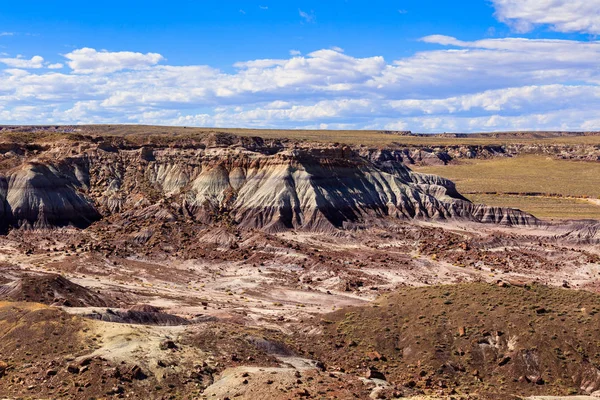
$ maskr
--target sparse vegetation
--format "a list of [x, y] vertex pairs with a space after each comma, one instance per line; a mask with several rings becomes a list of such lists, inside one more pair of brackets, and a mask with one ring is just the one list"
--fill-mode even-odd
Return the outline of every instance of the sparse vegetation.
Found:
[[[581, 394], [600, 389], [600, 297], [592, 292], [600, 292], [600, 224], [594, 221], [537, 225], [519, 224], [518, 228], [477, 225], [472, 220], [420, 216], [417, 221], [378, 211], [333, 227], [257, 224], [266, 217], [280, 216], [292, 199], [310, 205], [331, 198], [365, 198], [365, 211], [387, 190], [368, 178], [348, 192], [335, 185], [312, 196], [272, 198], [283, 186], [317, 187], [320, 181], [336, 182], [330, 169], [317, 173], [323, 165], [343, 165], [340, 181], [372, 163], [379, 177], [404, 164], [439, 164], [450, 161], [450, 166], [414, 168], [456, 178], [460, 190], [476, 202], [522, 208], [541, 216], [594, 216], [595, 206], [589, 198], [600, 196], [600, 163], [556, 160], [565, 150], [564, 157], [593, 160], [600, 148], [581, 146], [579, 153], [558, 146], [547, 154], [503, 158], [507, 154], [524, 154], [523, 145], [512, 153], [504, 149], [462, 148], [462, 143], [600, 141], [599, 136], [478, 135], [466, 138], [401, 136], [372, 131], [272, 131], [126, 126], [87, 126], [0, 130], [5, 159], [48, 164], [64, 179], [76, 185], [68, 199], [79, 193], [102, 210], [102, 218], [82, 228], [14, 224], [0, 239], [0, 292], [6, 300], [29, 303], [0, 303], [0, 396], [24, 398], [72, 398], [141, 397], [172, 398], [235, 398], [239, 399], [324, 398], [507, 399], [519, 396]], [[267, 190], [254, 201], [246, 201], [248, 224], [234, 223], [229, 201], [257, 189], [256, 180], [265, 176]], [[34, 170], [20, 179], [8, 179], [11, 190], [26, 188], [24, 200], [54, 198], [31, 184]], [[273, 142], [241, 138], [216, 132], [234, 132], [242, 135], [338, 142], [328, 144]], [[311, 172], [311, 178], [283, 179], [303, 166]], [[224, 207], [213, 206], [198, 194], [219, 200], [223, 184]], [[307, 152], [299, 161], [278, 169], [295, 152]], [[242, 179], [255, 185], [246, 189], [232, 184]], [[355, 152], [340, 148], [343, 143], [372, 147], [354, 146]], [[304, 210], [301, 219], [314, 220], [316, 215]], [[32, 216], [43, 221], [47, 207]], [[395, 148], [399, 151], [376, 151], [375, 146]], [[41, 178], [41, 190], [54, 186]], [[542, 153], [549, 147], [533, 146], [535, 152]], [[319, 162], [312, 163], [312, 152], [317, 152]], [[435, 145], [459, 143], [459, 148]], [[10, 175], [13, 163], [3, 163]], [[55, 207], [49, 216], [64, 213]], [[420, 177], [436, 184], [436, 177]], [[417, 194], [400, 189], [398, 195]], [[337, 207], [323, 207], [329, 215]], [[356, 217], [362, 206], [351, 208]], [[213, 169], [220, 173], [207, 179]]]
[[529, 155], [510, 158], [497, 158], [489, 160], [461, 160], [458, 164], [442, 166], [414, 167], [417, 171], [447, 177], [455, 182], [459, 191], [469, 199], [489, 205], [518, 208], [543, 218], [600, 218], [600, 201], [593, 202], [600, 198], [600, 163], [562, 160], [538, 155]]
[[529, 212], [542, 219], [600, 219], [600, 206], [593, 203], [585, 199], [578, 199], [554, 197], [536, 196], [502, 195], [504, 194], [468, 194], [465, 196], [475, 203], [479, 203], [494, 206], [515, 208]]
[[40, 130], [34, 131], [27, 127], [10, 131], [0, 132], [0, 136], [22, 143], [35, 141], [41, 138], [45, 140], [55, 140], [63, 138], [70, 138], [76, 140], [79, 135], [99, 135], [121, 137], [125, 137], [133, 143], [167, 143], [183, 139], [201, 138], [209, 134], [219, 132], [249, 137], [258, 136], [267, 139], [287, 139], [328, 143], [339, 143], [353, 145], [382, 146], [396, 145], [401, 146], [490, 145], [547, 143], [579, 145], [577, 144], [600, 145], [600, 135], [593, 133], [582, 136], [560, 136], [550, 133], [507, 133], [475, 134], [464, 137], [455, 137], [439, 135], [428, 135], [418, 136], [393, 134], [377, 130], [292, 130], [270, 129], [220, 128], [158, 126], [140, 125], [80, 125], [71, 127], [64, 134], [59, 130], [44, 131]]
[[347, 308], [324, 316], [320, 323], [323, 333], [319, 340], [311, 339], [318, 356], [331, 366], [354, 372], [369, 367], [385, 372], [389, 381], [429, 393], [444, 392], [448, 395], [451, 387], [457, 393], [476, 395], [478, 399], [507, 398], [511, 395], [532, 395], [542, 393], [560, 395], [578, 393], [582, 382], [588, 379], [588, 368], [600, 364], [600, 355], [591, 337], [595, 337], [600, 318], [596, 311], [600, 308], [600, 297], [592, 293], [547, 287], [535, 284], [523, 287], [483, 284], [456, 285], [406, 289], [380, 299], [378, 308], [373, 306]]

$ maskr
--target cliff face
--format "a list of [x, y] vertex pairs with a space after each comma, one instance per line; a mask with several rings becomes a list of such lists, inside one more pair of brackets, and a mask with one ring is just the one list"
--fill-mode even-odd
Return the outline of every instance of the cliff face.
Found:
[[[26, 162], [0, 177], [0, 211], [3, 228], [12, 227], [34, 228], [39, 229], [71, 225], [78, 227], [85, 227], [100, 217], [93, 204], [92, 200], [81, 191], [85, 188], [73, 176], [78, 173], [77, 168], [68, 168], [67, 174], [60, 171], [51, 163]], [[69, 177], [69, 173], [74, 175]]]
[[496, 157], [510, 157], [528, 154], [542, 154], [559, 159], [579, 161], [600, 161], [600, 147], [591, 144], [510, 144], [508, 145], [456, 145], [434, 146], [416, 145], [397, 150], [397, 154], [404, 163], [410, 165], [445, 165], [453, 160], [468, 159], [488, 159]]
[[535, 218], [519, 211], [473, 205], [457, 192], [453, 183], [440, 177], [411, 172], [401, 161], [401, 155], [391, 151], [358, 152], [346, 147], [305, 147], [283, 146], [278, 143], [266, 144], [259, 140], [227, 138], [208, 138], [206, 143], [194, 146], [121, 148], [103, 143], [89, 143], [51, 146], [34, 160], [25, 160], [16, 167], [5, 171], [0, 178], [0, 209], [7, 226], [39, 228], [70, 225], [84, 227], [103, 216], [121, 214], [125, 217], [154, 218], [165, 220], [188, 219], [203, 223], [224, 223], [273, 231], [292, 229], [326, 231], [366, 224], [374, 219], [460, 218], [481, 222], [527, 225], [536, 223]]

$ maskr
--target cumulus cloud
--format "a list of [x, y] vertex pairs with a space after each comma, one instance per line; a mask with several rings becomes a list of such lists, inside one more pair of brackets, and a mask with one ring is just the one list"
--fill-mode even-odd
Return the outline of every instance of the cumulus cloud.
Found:
[[2, 63], [15, 68], [33, 69], [42, 68], [44, 61], [43, 57], [39, 56], [34, 56], [30, 59], [23, 58], [22, 56], [18, 56], [14, 58], [0, 58], [0, 63]]
[[69, 53], [64, 56], [69, 60], [66, 64], [76, 73], [88, 74], [93, 73], [100, 73], [104, 74], [127, 69], [137, 70], [147, 68], [157, 64], [164, 59], [162, 55], [155, 53], [141, 53], [125, 51], [118, 52], [100, 51], [90, 48], [82, 48]]
[[[600, 70], [596, 67], [600, 54], [600, 42], [521, 39], [514, 38], [467, 41], [440, 35], [424, 37], [423, 42], [445, 47], [417, 53], [395, 61], [387, 61], [381, 56], [355, 57], [338, 49], [322, 49], [304, 55], [294, 54], [286, 58], [249, 60], [236, 63], [232, 72], [225, 72], [207, 65], [176, 66], [160, 64], [163, 56], [130, 52], [111, 53], [92, 49], [78, 49], [64, 56], [70, 69], [35, 58], [11, 57], [6, 69], [0, 68], [0, 123], [130, 123], [287, 128], [326, 127], [330, 128], [409, 129], [416, 131], [469, 131], [511, 129], [600, 129]], [[32, 70], [24, 65], [32, 63], [41, 67]]]
[[491, 0], [496, 10], [496, 15], [499, 20], [508, 24], [519, 32], [527, 32], [531, 30], [537, 25], [549, 25], [554, 31], [565, 32], [584, 32], [594, 34], [600, 34], [600, 0]]
[[412, 91], [413, 86], [420, 92], [449, 94], [456, 91], [471, 92], [484, 88], [489, 89], [536, 84], [548, 84], [577, 81], [593, 84], [600, 84], [600, 72], [594, 68], [596, 58], [600, 56], [600, 42], [596, 41], [587, 42], [568, 40], [553, 40], [514, 38], [496, 39], [487, 39], [476, 41], [462, 41], [452, 37], [436, 35], [423, 38], [425, 42], [444, 45], [452, 48], [417, 53], [413, 56], [395, 62], [394, 68], [390, 68], [382, 79], [376, 79], [383, 86], [404, 81]]

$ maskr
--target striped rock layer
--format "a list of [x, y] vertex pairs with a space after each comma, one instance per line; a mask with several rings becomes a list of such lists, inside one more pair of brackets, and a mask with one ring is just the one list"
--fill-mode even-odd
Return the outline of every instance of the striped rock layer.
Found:
[[85, 227], [103, 217], [116, 214], [173, 221], [182, 218], [172, 209], [177, 209], [186, 219], [208, 224], [224, 222], [241, 227], [278, 231], [290, 229], [327, 231], [401, 219], [462, 219], [479, 222], [512, 225], [529, 225], [538, 223], [534, 217], [518, 210], [473, 204], [459, 194], [451, 181], [437, 176], [415, 173], [402, 163], [402, 155], [389, 150], [368, 150], [337, 146], [314, 147], [294, 145], [266, 144], [259, 139], [233, 139], [226, 143], [218, 142], [195, 146], [149, 147], [120, 147], [91, 143], [52, 146], [35, 158], [22, 157], [17, 165], [0, 173], [0, 211], [4, 228], [49, 228], [61, 226]]

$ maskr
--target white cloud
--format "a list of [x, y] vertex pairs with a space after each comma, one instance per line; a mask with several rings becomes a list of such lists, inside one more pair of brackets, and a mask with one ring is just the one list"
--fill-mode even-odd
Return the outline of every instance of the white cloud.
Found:
[[65, 56], [71, 69], [61, 69], [40, 59], [10, 58], [21, 63], [33, 63], [47, 68], [32, 70], [14, 64], [0, 71], [0, 123], [141, 123], [210, 126], [236, 126], [280, 128], [329, 127], [384, 129], [411, 129], [415, 131], [469, 131], [507, 129], [600, 129], [600, 70], [596, 67], [600, 54], [600, 42], [518, 39], [492, 39], [465, 41], [445, 36], [435, 35], [422, 38], [424, 42], [449, 47], [439, 50], [423, 51], [395, 61], [386, 61], [382, 56], [356, 57], [331, 49], [318, 50], [306, 55], [295, 54], [288, 58], [250, 60], [237, 63], [233, 72], [225, 72], [206, 65], [174, 66], [157, 64], [163, 56], [128, 52], [110, 53], [87, 49], [76, 50]]
[[539, 112], [554, 111], [570, 107], [574, 104], [586, 103], [581, 108], [600, 108], [600, 87], [584, 85], [546, 85], [544, 86], [528, 86], [485, 91], [477, 93], [440, 99], [431, 99], [423, 100], [417, 99], [393, 100], [389, 102], [390, 107], [402, 114], [409, 115], [417, 115], [422, 114], [429, 115], [462, 114], [470, 112], [487, 112], [511, 114], [525, 112]]
[[292, 56], [298, 56], [302, 54], [299, 50], [290, 50], [289, 53]]
[[383, 129], [394, 130], [411, 129], [418, 132], [465, 132], [522, 131], [545, 130], [572, 130], [585, 131], [598, 130], [600, 123], [600, 118], [590, 118], [589, 114], [576, 109], [568, 109], [557, 112], [538, 114], [526, 114], [515, 116], [502, 116], [497, 114], [479, 117], [455, 117], [451, 116], [443, 117], [438, 116], [409, 118], [386, 124]]
[[70, 61], [66, 62], [75, 73], [81, 73], [85, 74], [94, 73], [109, 73], [126, 69], [131, 69], [135, 70], [142, 69], [155, 65], [164, 59], [162, 55], [155, 53], [149, 53], [145, 54], [134, 52], [125, 51], [117, 52], [100, 51], [90, 48], [81, 48], [64, 55]]
[[299, 14], [307, 23], [311, 23], [315, 22], [315, 16], [313, 11], [312, 11], [309, 13], [299, 9]]
[[375, 75], [379, 75], [386, 67], [383, 57], [357, 58], [351, 57], [333, 50], [319, 50], [302, 57], [294, 57], [290, 59], [276, 59], [256, 60], [235, 64], [240, 69], [235, 75], [223, 77], [220, 87], [229, 89], [233, 94], [271, 92], [278, 92], [284, 95], [297, 95], [298, 91], [313, 92], [320, 92], [343, 91], [366, 82]]
[[0, 32], [0, 37], [3, 36], [13, 36], [16, 34], [13, 32]]
[[14, 58], [0, 58], [0, 63], [2, 63], [15, 68], [33, 69], [42, 68], [44, 61], [43, 57], [39, 56], [34, 56], [30, 59], [26, 59], [20, 55]]
[[467, 93], [484, 89], [569, 82], [583, 82], [596, 85], [600, 83], [600, 70], [594, 67], [600, 54], [600, 42], [596, 41], [585, 42], [581, 41], [512, 38], [498, 39], [487, 39], [469, 42], [446, 36], [435, 35], [422, 38], [425, 42], [457, 47], [443, 50], [420, 52], [411, 57], [396, 61], [394, 67], [389, 68], [381, 79], [376, 77], [375, 81], [383, 90], [386, 86], [404, 84], [405, 90], [417, 90], [421, 95], [448, 94], [460, 92]]
[[[240, 126], [260, 126], [266, 123], [274, 127], [285, 125], [290, 126], [311, 126], [317, 121], [330, 124], [335, 123], [344, 123], [350, 127], [372, 128], [380, 129], [396, 123], [400, 117], [403, 122], [410, 121], [417, 128], [425, 129], [434, 126], [434, 121], [452, 121], [455, 126], [466, 126], [466, 122], [470, 119], [481, 122], [494, 115], [494, 120], [504, 121], [506, 124], [524, 120], [522, 114], [533, 115], [544, 115], [548, 113], [558, 113], [564, 109], [569, 109], [574, 104], [585, 104], [578, 107], [582, 114], [588, 113], [591, 115], [600, 108], [600, 87], [549, 85], [502, 89], [455, 97], [423, 100], [353, 99], [347, 98], [314, 102], [306, 101], [301, 103], [276, 101], [247, 108], [232, 107], [220, 109], [215, 115], [215, 120]], [[581, 129], [582, 120], [564, 121], [560, 124], [568, 122], [573, 129]], [[468, 130], [478, 130], [477, 124], [473, 124]], [[489, 121], [478, 129], [484, 129], [490, 125]], [[483, 114], [489, 117], [476, 117]], [[559, 121], [556, 117], [553, 122]]]
[[51, 63], [53, 64], [48, 64], [47, 67], [49, 69], [60, 69], [64, 67], [65, 66], [61, 63]]
[[527, 32], [531, 30], [537, 25], [549, 25], [554, 31], [565, 32], [583, 32], [595, 34], [600, 34], [600, 0], [491, 0], [496, 10], [496, 16], [499, 20], [508, 24], [519, 32]]

